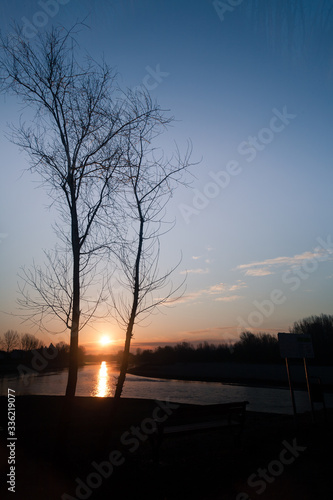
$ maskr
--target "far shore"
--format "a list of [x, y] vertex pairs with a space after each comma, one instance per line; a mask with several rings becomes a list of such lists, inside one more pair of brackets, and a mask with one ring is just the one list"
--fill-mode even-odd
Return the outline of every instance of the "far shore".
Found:
[[[212, 362], [208, 363], [200, 362], [202, 363], [178, 363], [167, 365], [160, 365], [148, 364], [132, 367], [128, 371], [128, 373], [139, 376], [189, 381], [214, 382], [229, 384], [263, 387], [274, 387], [289, 388], [286, 368], [283, 364], [279, 365], [254, 364], [240, 363], [216, 363]], [[311, 383], [317, 383], [319, 377], [323, 388], [327, 391], [333, 391], [333, 367], [313, 366], [309, 366], [308, 373]], [[291, 362], [290, 367], [291, 375], [294, 387], [306, 390], [306, 381], [304, 369], [303, 365], [293, 365]]]

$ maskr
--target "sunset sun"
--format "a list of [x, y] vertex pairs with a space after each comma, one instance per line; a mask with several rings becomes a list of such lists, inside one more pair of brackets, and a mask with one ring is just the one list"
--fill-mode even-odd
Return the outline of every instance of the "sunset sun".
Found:
[[110, 336], [105, 335], [101, 337], [99, 342], [101, 342], [99, 343], [103, 346], [105, 346], [112, 342], [111, 341], [109, 337]]

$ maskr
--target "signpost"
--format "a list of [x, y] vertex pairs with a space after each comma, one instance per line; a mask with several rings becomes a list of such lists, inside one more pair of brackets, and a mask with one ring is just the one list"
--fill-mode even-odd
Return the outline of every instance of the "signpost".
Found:
[[280, 352], [281, 356], [285, 358], [314, 358], [314, 353], [312, 343], [311, 335], [296, 334], [282, 333], [278, 333], [278, 337]]
[[314, 353], [312, 343], [311, 335], [300, 334], [278, 333], [278, 338], [281, 357], [285, 358], [287, 372], [294, 416], [296, 419], [296, 407], [294, 393], [291, 380], [288, 359], [289, 358], [303, 359], [305, 373], [309, 398], [310, 402], [313, 419], [314, 419], [314, 409], [311, 394], [307, 369], [306, 358], [314, 358]]

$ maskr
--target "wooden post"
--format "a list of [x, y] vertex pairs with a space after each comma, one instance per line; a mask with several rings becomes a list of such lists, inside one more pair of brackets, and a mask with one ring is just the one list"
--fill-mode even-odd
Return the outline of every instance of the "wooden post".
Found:
[[292, 383], [290, 375], [288, 360], [287, 356], [285, 359], [287, 372], [289, 385], [290, 392], [291, 396], [293, 410], [295, 425], [297, 421], [297, 416], [295, 400], [294, 393], [292, 385]]
[[310, 387], [309, 382], [308, 374], [307, 369], [306, 359], [305, 357], [303, 358], [305, 373], [306, 377], [307, 387], [309, 398], [310, 403], [311, 407], [312, 418], [315, 423], [315, 415], [313, 403], [311, 395]]

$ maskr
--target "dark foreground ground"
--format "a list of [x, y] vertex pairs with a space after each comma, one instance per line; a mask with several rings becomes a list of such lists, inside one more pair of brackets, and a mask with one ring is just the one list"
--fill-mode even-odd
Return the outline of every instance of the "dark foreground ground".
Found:
[[[23, 396], [16, 399], [15, 484], [15, 493], [8, 492], [6, 483], [9, 471], [8, 459], [10, 452], [7, 430], [7, 398], [0, 397], [0, 444], [0, 498], [12, 498], [16, 500], [90, 499], [137, 499], [172, 500], [183, 499], [246, 500], [250, 499], [271, 500], [331, 500], [333, 496], [332, 452], [333, 448], [333, 412], [328, 412], [328, 424], [324, 424], [323, 414], [318, 413], [316, 426], [312, 423], [310, 414], [302, 415], [296, 429], [292, 416], [248, 412], [242, 440], [237, 444], [228, 430], [216, 430], [193, 435], [167, 439], [162, 443], [160, 464], [157, 468], [153, 463], [149, 440], [145, 438], [149, 434], [152, 416], [170, 415], [174, 419], [179, 409], [169, 405], [159, 405], [151, 400], [123, 399], [121, 403], [121, 417], [115, 425], [116, 432], [110, 443], [101, 438], [103, 428], [108, 421], [108, 407], [111, 399], [76, 397], [66, 452], [62, 452], [61, 457], [55, 458], [54, 453], [58, 440], [56, 434], [63, 398], [43, 396]], [[196, 405], [181, 405], [180, 412], [192, 414], [196, 411]]]

